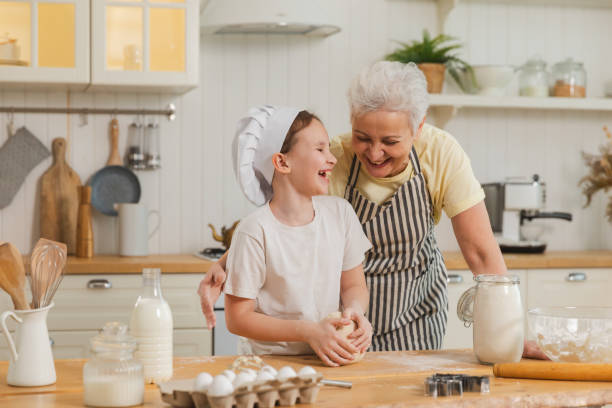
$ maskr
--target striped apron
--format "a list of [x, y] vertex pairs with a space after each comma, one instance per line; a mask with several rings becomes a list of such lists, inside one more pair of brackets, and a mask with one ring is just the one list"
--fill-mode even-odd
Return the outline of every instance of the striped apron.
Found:
[[370, 294], [368, 317], [373, 327], [372, 351], [440, 349], [446, 328], [448, 303], [447, 292], [447, 272], [433, 232], [434, 224], [432, 202], [413, 146], [410, 156], [415, 175], [398, 189], [391, 198], [379, 205], [365, 198], [356, 188], [361, 164], [354, 156], [344, 196], [353, 206], [365, 232], [373, 246], [367, 253], [363, 268]]

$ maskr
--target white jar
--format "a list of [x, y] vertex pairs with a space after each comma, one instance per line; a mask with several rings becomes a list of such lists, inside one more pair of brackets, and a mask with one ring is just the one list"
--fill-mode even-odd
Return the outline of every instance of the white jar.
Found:
[[519, 288], [520, 279], [516, 275], [479, 275], [475, 277], [477, 285], [467, 290], [461, 297], [458, 303], [457, 310], [458, 316], [467, 324], [473, 324], [473, 344], [474, 352], [479, 361], [484, 364], [490, 364], [520, 361], [523, 352], [524, 336], [524, 316]]
[[145, 382], [150, 383], [157, 383], [169, 380], [173, 373], [173, 320], [171, 310], [168, 304], [161, 295], [160, 277], [161, 273], [159, 269], [144, 268], [143, 273], [143, 291], [137, 301], [131, 314], [130, 327], [130, 332], [139, 344], [134, 356], [143, 363]]
[[132, 337], [127, 335], [127, 325], [117, 322], [108, 322], [99, 334], [90, 340], [93, 357], [84, 366], [83, 370], [84, 404], [93, 407], [125, 407], [143, 404], [144, 395], [144, 381], [142, 364], [134, 358], [133, 353], [136, 347], [136, 342]]

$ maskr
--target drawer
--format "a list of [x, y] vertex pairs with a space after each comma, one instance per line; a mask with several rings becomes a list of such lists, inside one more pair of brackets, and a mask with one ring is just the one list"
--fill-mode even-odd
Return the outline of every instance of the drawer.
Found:
[[442, 347], [444, 349], [473, 348], [473, 331], [471, 327], [467, 328], [457, 315], [457, 304], [460, 297], [465, 291], [474, 285], [473, 274], [469, 271], [448, 271], [448, 315], [447, 328]]
[[527, 304], [529, 308], [559, 306], [589, 306], [612, 307], [612, 271], [608, 269], [556, 269], [528, 270], [528, 283], [529, 291]]
[[[48, 320], [49, 330], [99, 330], [107, 321], [119, 321], [128, 324], [133, 307], [141, 292], [142, 280], [141, 275], [71, 275], [65, 276], [54, 298], [55, 306], [49, 313]], [[201, 278], [200, 274], [170, 274], [162, 276], [161, 290], [163, 296], [171, 307], [175, 329], [188, 328], [202, 328], [205, 324], [205, 320], [201, 312], [200, 301], [196, 291]]]
[[[50, 331], [49, 336], [52, 343], [53, 355], [55, 359], [84, 358], [90, 358], [89, 344], [89, 340], [99, 332], [96, 331]], [[212, 336], [210, 331], [205, 329], [178, 329], [173, 332], [174, 357], [207, 356], [212, 355]], [[9, 352], [5, 337], [1, 335], [0, 342], [0, 360], [9, 360]]]

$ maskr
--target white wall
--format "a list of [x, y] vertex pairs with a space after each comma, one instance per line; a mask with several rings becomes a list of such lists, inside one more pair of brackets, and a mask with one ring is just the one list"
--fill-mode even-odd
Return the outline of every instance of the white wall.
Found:
[[[436, 32], [437, 20], [435, 3], [429, 0], [333, 0], [330, 4], [343, 16], [341, 33], [324, 39], [289, 36], [202, 36], [200, 57], [201, 87], [183, 96], [79, 93], [70, 95], [70, 106], [163, 108], [169, 101], [177, 104], [178, 118], [174, 123], [160, 118], [162, 141], [162, 169], [154, 172], [139, 172], [143, 193], [143, 203], [162, 212], [162, 226], [150, 242], [151, 253], [191, 252], [214, 244], [207, 224], [228, 225], [253, 209], [237, 188], [231, 167], [231, 143], [236, 122], [252, 104], [271, 103], [304, 106], [320, 114], [331, 136], [350, 130], [345, 95], [350, 78], [364, 65], [380, 58], [395, 47], [394, 40], [406, 41], [419, 37], [424, 26]], [[544, 237], [552, 249], [612, 249], [610, 226], [604, 219], [606, 196], [598, 195], [589, 209], [582, 209], [583, 198], [577, 183], [586, 172], [580, 156], [580, 150], [595, 151], [604, 138], [601, 125], [612, 124], [612, 114], [593, 112], [463, 109], [447, 126], [470, 156], [476, 176], [483, 182], [500, 180], [507, 176], [539, 174], [547, 181], [548, 209], [573, 212], [574, 222], [551, 220], [543, 222], [549, 230]], [[584, 8], [527, 4], [523, 1], [484, 3], [475, 0], [462, 2], [449, 18], [446, 32], [460, 38], [465, 45], [464, 57], [473, 64], [494, 63], [520, 64], [536, 53], [552, 64], [570, 55], [584, 62], [588, 73], [588, 96], [602, 96], [602, 84], [612, 76], [607, 69], [612, 61], [605, 43], [611, 36], [612, 9]], [[108, 116], [90, 116], [88, 125], [81, 126], [78, 116], [15, 114], [17, 126], [24, 124], [49, 147], [54, 137], [70, 137], [69, 163], [84, 181], [105, 164], [108, 154]], [[37, 181], [52, 162], [47, 160], [32, 171], [10, 206], [0, 211], [0, 239], [14, 242], [26, 253], [38, 236]], [[66, 106], [66, 92], [28, 92], [0, 91], [0, 106]], [[117, 253], [117, 219], [97, 214], [94, 220], [95, 248], [97, 253]], [[444, 218], [436, 230], [442, 249], [456, 249], [449, 220]], [[120, 115], [122, 149], [126, 146], [127, 127], [133, 118]], [[5, 127], [7, 115], [0, 115], [0, 144], [6, 140]]]

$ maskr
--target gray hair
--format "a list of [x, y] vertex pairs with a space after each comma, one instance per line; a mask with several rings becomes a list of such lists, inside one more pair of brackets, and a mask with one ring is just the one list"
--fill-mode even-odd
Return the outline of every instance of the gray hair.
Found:
[[419, 125], [425, 116], [429, 105], [429, 98], [425, 76], [419, 68], [413, 63], [404, 64], [399, 62], [379, 61], [361, 70], [361, 71], [353, 80], [348, 92], [348, 98], [352, 120], [356, 117], [369, 112], [378, 110], [404, 112], [408, 114], [413, 130], [415, 133]]

